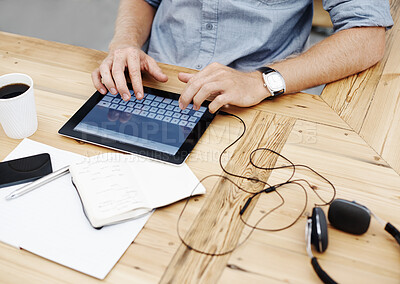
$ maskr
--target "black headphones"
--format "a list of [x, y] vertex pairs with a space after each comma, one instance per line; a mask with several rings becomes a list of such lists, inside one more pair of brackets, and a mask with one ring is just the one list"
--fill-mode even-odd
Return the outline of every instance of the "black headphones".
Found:
[[[342, 199], [335, 199], [330, 205], [328, 212], [328, 218], [331, 225], [336, 228], [345, 232], [358, 235], [365, 233], [368, 229], [372, 215], [383, 225], [385, 230], [392, 235], [400, 245], [400, 233], [394, 226], [389, 223], [386, 223], [371, 212], [368, 208], [353, 201], [353, 202]], [[307, 252], [311, 259], [312, 266], [322, 282], [331, 284], [336, 283], [321, 267], [312, 252], [311, 243], [319, 253], [323, 252], [327, 249], [328, 243], [327, 221], [323, 210], [319, 207], [313, 207], [312, 216], [307, 219], [306, 232]]]

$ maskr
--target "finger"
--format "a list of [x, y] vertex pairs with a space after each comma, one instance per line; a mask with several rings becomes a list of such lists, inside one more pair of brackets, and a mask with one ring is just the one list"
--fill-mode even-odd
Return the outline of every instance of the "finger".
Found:
[[141, 75], [140, 66], [140, 60], [137, 54], [136, 55], [132, 54], [130, 55], [129, 55], [127, 60], [128, 64], [128, 68], [129, 74], [131, 81], [132, 87], [136, 97], [139, 100], [143, 98], [143, 92], [144, 94], [143, 88]]
[[179, 108], [184, 109], [192, 102], [193, 98], [197, 93], [200, 89], [203, 84], [203, 80], [200, 78], [196, 78], [195, 76], [190, 80], [189, 80], [184, 90], [181, 94], [179, 100]]
[[106, 88], [112, 93], [110, 94], [116, 95], [117, 93], [117, 92], [113, 79], [111, 75], [111, 65], [108, 64], [104, 62], [100, 65], [100, 68], [99, 68], [103, 84], [107, 87]]
[[122, 55], [116, 55], [114, 60], [112, 69], [112, 73], [117, 89], [121, 96], [124, 101], [126, 101], [130, 99], [130, 93], [127, 84], [124, 72], [126, 64], [126, 57]]
[[194, 73], [180, 72], [178, 75], [178, 79], [183, 82], [186, 83], [195, 76], [199, 78], [202, 77], [206, 77], [212, 75], [210, 74], [217, 75], [215, 74], [219, 75], [224, 68], [226, 68], [226, 66], [224, 66], [218, 63], [212, 63], [204, 68], [204, 69], [197, 73], [192, 74]]
[[181, 109], [185, 109], [188, 105], [193, 99], [200, 89], [204, 84], [213, 82], [218, 81], [218, 78], [217, 78], [211, 74], [212, 75], [207, 75], [207, 72], [202, 72], [205, 70], [203, 70], [193, 76], [192, 77], [188, 82], [184, 90], [181, 95], [179, 100], [180, 106]]
[[92, 72], [91, 76], [93, 84], [98, 91], [102, 94], [105, 95], [107, 93], [106, 88], [102, 83], [101, 80], [101, 75], [98, 67]]
[[213, 113], [214, 113], [223, 106], [229, 103], [229, 99], [230, 97], [227, 93], [223, 93], [223, 94], [218, 95], [209, 105], [208, 107], [210, 112]]
[[222, 75], [223, 77], [227, 67], [221, 64], [217, 63], [212, 63], [207, 66], [201, 71], [195, 74], [192, 74], [184, 72], [179, 73], [178, 77], [182, 82], [186, 82], [187, 84], [184, 90], [181, 95], [180, 100], [180, 107], [183, 109], [187, 107], [187, 106], [192, 100], [195, 94], [201, 86], [203, 81], [203, 83], [215, 81], [219, 81]]
[[161, 82], [166, 82], [168, 81], [168, 77], [162, 70], [158, 65], [156, 61], [151, 57], [150, 56], [146, 56], [147, 63], [146, 70], [149, 74], [157, 80]]
[[196, 74], [184, 73], [186, 72], [180, 72], [178, 75], [178, 79], [183, 82], [186, 83]]
[[217, 94], [222, 92], [221, 84], [218, 82], [209, 82], [211, 83], [207, 83], [202, 86], [194, 97], [193, 100], [193, 109], [195, 110], [199, 110], [203, 102], [212, 95]]

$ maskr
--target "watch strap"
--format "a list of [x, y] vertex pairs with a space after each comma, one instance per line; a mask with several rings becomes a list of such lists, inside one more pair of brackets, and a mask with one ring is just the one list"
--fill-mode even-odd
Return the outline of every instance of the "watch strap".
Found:
[[257, 69], [257, 71], [260, 71], [262, 73], [266, 74], [274, 72], [278, 72], [274, 69], [266, 66], [264, 66]]

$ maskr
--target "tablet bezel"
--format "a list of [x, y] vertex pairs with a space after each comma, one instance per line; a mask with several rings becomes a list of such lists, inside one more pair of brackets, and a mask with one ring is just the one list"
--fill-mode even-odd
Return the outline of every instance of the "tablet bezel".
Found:
[[[215, 116], [215, 114], [211, 114], [208, 109], [209, 101], [205, 101], [202, 105], [207, 108], [204, 114], [193, 129], [175, 155], [173, 155], [158, 151], [134, 145], [129, 144], [103, 137], [74, 130], [74, 129], [82, 120], [97, 104], [104, 96], [100, 93], [97, 90], [82, 106], [62, 127], [58, 132], [61, 135], [87, 142], [93, 144], [128, 153], [138, 154], [144, 156], [154, 159], [178, 165], [183, 163], [191, 152]], [[144, 92], [167, 98], [178, 99], [180, 95], [175, 93], [148, 87], [144, 87]], [[131, 86], [128, 87], [132, 90]]]

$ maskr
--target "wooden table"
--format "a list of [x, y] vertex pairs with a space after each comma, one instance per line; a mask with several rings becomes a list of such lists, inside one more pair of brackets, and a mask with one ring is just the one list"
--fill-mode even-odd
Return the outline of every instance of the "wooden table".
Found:
[[359, 74], [347, 78], [334, 84], [329, 85], [323, 92], [322, 97], [333, 110], [357, 133], [375, 150], [377, 154], [385, 160], [396, 172], [400, 174], [400, 66], [400, 31], [400, 1], [393, 0], [391, 3], [391, 12], [394, 22], [393, 28], [386, 33], [386, 51], [383, 60], [373, 67]]
[[[372, 111], [379, 92], [370, 95], [370, 108], [366, 110], [366, 117], [377, 122], [373, 131], [387, 134], [392, 146], [396, 142], [394, 138], [399, 136], [399, 51], [395, 48], [398, 35], [388, 32], [389, 46], [383, 63], [361, 74], [329, 86], [321, 97], [302, 93], [283, 96], [246, 109], [231, 107], [224, 109], [243, 118], [249, 128], [244, 138], [227, 153], [223, 160], [231, 171], [248, 176], [255, 176], [271, 183], [278, 183], [287, 176], [288, 170], [268, 172], [256, 169], [248, 163], [249, 152], [258, 147], [270, 147], [296, 162], [306, 164], [322, 174], [335, 184], [338, 197], [355, 200], [367, 206], [381, 218], [400, 227], [400, 181], [397, 155], [400, 147], [385, 147], [385, 151], [377, 151], [379, 143], [373, 144], [366, 134], [372, 126], [356, 128], [349, 122], [362, 115], [355, 109], [349, 121], [344, 107], [334, 107], [347, 87], [345, 107], [351, 94], [366, 95], [355, 87], [362, 85], [363, 77], [374, 78], [374, 84], [384, 89], [390, 101], [385, 105], [392, 113]], [[139, 235], [103, 282], [108, 283], [283, 283], [301, 283], [320, 282], [311, 267], [305, 248], [304, 231], [306, 216], [302, 216], [293, 227], [279, 232], [254, 231], [250, 238], [232, 253], [225, 256], [213, 257], [199, 254], [182, 245], [176, 233], [176, 223], [184, 203], [180, 202], [155, 212]], [[102, 52], [0, 32], [0, 75], [13, 72], [28, 73], [34, 80], [39, 129], [30, 139], [88, 156], [107, 151], [103, 148], [59, 136], [57, 131], [94, 91], [90, 77], [91, 71], [100, 64], [106, 53]], [[317, 255], [322, 266], [340, 283], [398, 283], [400, 279], [400, 252], [395, 242], [373, 219], [368, 232], [361, 236], [353, 236], [329, 227], [330, 244], [326, 253]], [[191, 201], [182, 221], [181, 229], [186, 241], [204, 250], [227, 249], [236, 246], [250, 231], [240, 222], [238, 212], [249, 196], [216, 177], [206, 181], [207, 194]], [[27, 252], [0, 243], [0, 283], [96, 283], [100, 281]], [[241, 126], [237, 120], [228, 116], [217, 116], [186, 162], [199, 179], [210, 174], [222, 174], [217, 158], [222, 150], [240, 134]], [[288, 224], [300, 211], [304, 202], [304, 193], [297, 188], [289, 186], [280, 191], [286, 201], [285, 205], [266, 219], [260, 226], [274, 228]], [[275, 193], [262, 195], [248, 210], [245, 216], [251, 224], [280, 201]], [[170, 78], [168, 83], [161, 84], [145, 78], [145, 85], [178, 92], [184, 87], [175, 76], [182, 68], [160, 64]], [[297, 176], [307, 178], [323, 197], [330, 198], [330, 190], [323, 181], [305, 170], [299, 170]], [[9, 139], [0, 129], [0, 159], [4, 158], [20, 141]], [[278, 165], [283, 162], [270, 154], [264, 153], [255, 157], [260, 165]], [[234, 179], [240, 185], [252, 191], [261, 189], [260, 184]], [[309, 189], [307, 212], [319, 201]], [[397, 75], [387, 75], [397, 68]]]
[[312, 23], [313, 27], [328, 28], [332, 28], [332, 24], [329, 13], [328, 12], [324, 10], [322, 0], [315, 0], [313, 1], [314, 7], [314, 12], [313, 19]]

